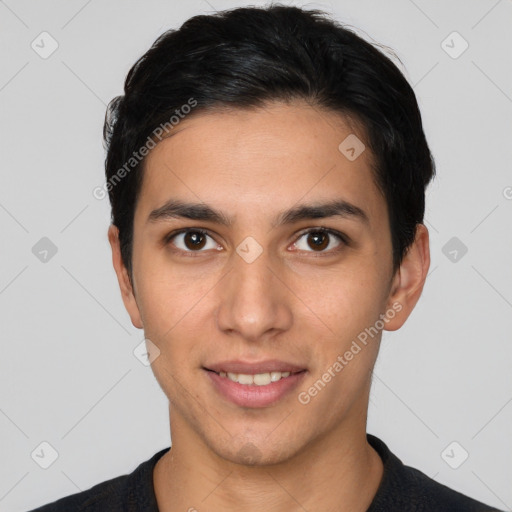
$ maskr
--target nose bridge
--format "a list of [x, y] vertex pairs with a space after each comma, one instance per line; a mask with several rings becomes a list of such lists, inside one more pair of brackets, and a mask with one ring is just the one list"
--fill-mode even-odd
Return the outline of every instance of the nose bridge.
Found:
[[237, 283], [240, 292], [243, 289], [256, 298], [256, 294], [264, 294], [269, 293], [269, 289], [272, 285], [271, 281], [274, 277], [270, 267], [271, 263], [268, 251], [262, 251], [258, 254], [253, 252], [254, 248], [249, 248], [248, 252], [244, 254], [242, 251], [242, 246], [238, 246], [237, 255], [233, 255], [232, 279]]
[[275, 277], [276, 270], [272, 268], [270, 254], [261, 247], [259, 249], [248, 240], [247, 245], [241, 244], [232, 256], [231, 269], [222, 288], [217, 314], [218, 327], [225, 331], [235, 331], [242, 337], [248, 340], [258, 340], [271, 331], [287, 329], [291, 321], [291, 312], [286, 302], [286, 295], [283, 291], [283, 284]]

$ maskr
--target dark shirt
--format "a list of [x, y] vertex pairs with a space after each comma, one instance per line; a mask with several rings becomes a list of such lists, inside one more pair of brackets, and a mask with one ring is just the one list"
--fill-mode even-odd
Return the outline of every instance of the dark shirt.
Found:
[[[371, 434], [367, 434], [368, 441], [379, 454], [383, 461], [384, 469], [382, 479], [376, 494], [367, 512], [501, 512], [496, 509], [488, 506], [435, 481], [417, 469], [405, 465], [392, 453], [384, 442]], [[73, 511], [102, 512], [158, 512], [158, 508], [153, 485], [153, 470], [159, 458], [169, 451], [170, 446], [154, 454], [149, 460], [140, 464], [132, 473], [114, 478], [98, 484], [87, 490], [60, 499], [29, 512], [69, 512]]]

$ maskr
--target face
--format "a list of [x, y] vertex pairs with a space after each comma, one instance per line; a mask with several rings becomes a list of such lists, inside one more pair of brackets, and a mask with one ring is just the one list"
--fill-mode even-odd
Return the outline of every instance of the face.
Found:
[[368, 148], [354, 160], [338, 149], [342, 141], [351, 134], [364, 138], [337, 113], [321, 111], [301, 103], [287, 104], [274, 103], [263, 109], [202, 114], [182, 120], [171, 136], [158, 144], [147, 157], [142, 188], [134, 219], [133, 262], [133, 290], [128, 284], [118, 256], [114, 227], [110, 234], [124, 301], [133, 322], [160, 351], [151, 368], [170, 402], [173, 449], [181, 440], [192, 439], [210, 453], [228, 460], [273, 463], [287, 460], [338, 431], [365, 429], [371, 372], [377, 356], [382, 326], [390, 330], [400, 327], [414, 304], [403, 288], [405, 270], [393, 274], [391, 236], [385, 200], [373, 181]]

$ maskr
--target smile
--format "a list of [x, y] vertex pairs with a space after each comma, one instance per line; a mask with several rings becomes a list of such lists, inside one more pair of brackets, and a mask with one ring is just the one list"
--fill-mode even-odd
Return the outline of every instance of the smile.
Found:
[[283, 372], [275, 371], [268, 373], [249, 374], [225, 372], [219, 372], [220, 377], [224, 377], [234, 382], [244, 385], [249, 385], [264, 386], [269, 384], [272, 382], [276, 382], [284, 378], [289, 377], [290, 372]]
[[270, 406], [278, 403], [290, 394], [293, 390], [297, 388], [307, 373], [307, 370], [291, 371], [273, 371], [258, 373], [239, 373], [214, 370], [203, 368], [214, 390], [219, 397], [241, 407], [252, 408], [258, 408]]

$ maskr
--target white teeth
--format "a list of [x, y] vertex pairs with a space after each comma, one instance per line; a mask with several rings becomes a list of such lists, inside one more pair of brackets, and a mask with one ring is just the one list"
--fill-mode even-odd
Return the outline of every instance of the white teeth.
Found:
[[255, 385], [262, 386], [270, 384], [272, 382], [278, 382], [281, 378], [285, 378], [289, 376], [291, 372], [279, 372], [275, 372], [256, 374], [255, 375], [247, 374], [239, 374], [228, 372], [219, 372], [220, 377], [226, 377], [232, 381], [237, 382], [244, 385]]
[[254, 379], [252, 375], [244, 374], [238, 374], [238, 380], [237, 378], [238, 383], [246, 385], [249, 385], [254, 383]]
[[290, 372], [272, 372], [271, 374], [271, 378], [273, 382], [278, 380], [281, 378], [285, 378], [289, 376], [290, 374]]
[[270, 373], [264, 373], [262, 374], [257, 374], [253, 376], [253, 380], [254, 384], [259, 386], [263, 385], [267, 385], [271, 383], [271, 377]]

